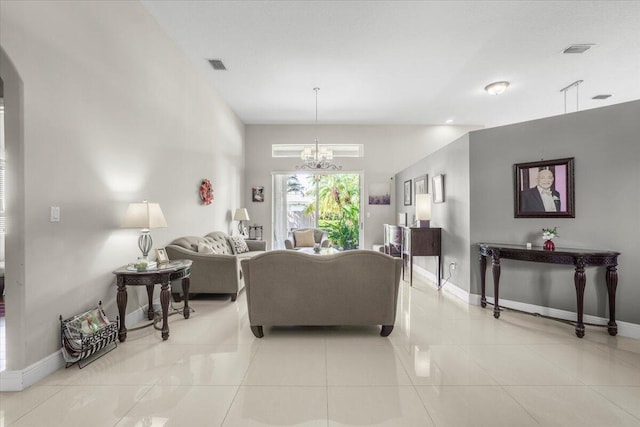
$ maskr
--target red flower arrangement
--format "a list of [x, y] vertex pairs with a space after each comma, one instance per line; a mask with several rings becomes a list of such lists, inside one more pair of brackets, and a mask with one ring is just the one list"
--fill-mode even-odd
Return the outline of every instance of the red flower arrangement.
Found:
[[205, 205], [209, 205], [214, 199], [214, 194], [211, 182], [207, 179], [203, 179], [202, 183], [200, 187], [200, 196], [202, 200]]

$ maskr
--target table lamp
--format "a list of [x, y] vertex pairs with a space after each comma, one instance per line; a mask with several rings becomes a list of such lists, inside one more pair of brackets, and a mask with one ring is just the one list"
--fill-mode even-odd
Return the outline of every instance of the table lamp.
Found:
[[141, 203], [130, 203], [126, 212], [124, 220], [121, 226], [123, 228], [137, 228], [141, 229], [141, 234], [138, 240], [138, 245], [144, 258], [147, 258], [152, 246], [152, 239], [149, 233], [150, 229], [155, 228], [166, 228], [167, 224], [159, 204], [155, 203], [150, 203], [144, 201]]
[[431, 210], [431, 198], [429, 194], [417, 194], [415, 198], [416, 200], [416, 222], [418, 227], [424, 227], [428, 228], [430, 226]]
[[243, 234], [243, 221], [248, 221], [250, 220], [247, 209], [245, 208], [237, 208], [234, 214], [233, 219], [235, 221], [239, 221], [238, 228], [241, 235]]

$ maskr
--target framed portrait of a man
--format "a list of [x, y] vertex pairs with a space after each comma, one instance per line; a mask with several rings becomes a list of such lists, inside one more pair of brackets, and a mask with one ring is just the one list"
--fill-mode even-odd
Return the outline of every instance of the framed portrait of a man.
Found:
[[574, 183], [574, 158], [565, 158], [553, 160], [514, 164], [513, 168], [514, 178], [514, 217], [519, 218], [568, 217], [575, 218]]

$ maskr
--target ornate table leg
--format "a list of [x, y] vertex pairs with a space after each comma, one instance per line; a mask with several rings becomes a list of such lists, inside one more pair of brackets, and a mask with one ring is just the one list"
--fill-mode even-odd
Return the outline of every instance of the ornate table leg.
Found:
[[148, 320], [152, 320], [154, 319], [153, 300], [153, 295], [154, 285], [148, 285], [146, 286], [148, 297], [148, 313], [147, 311]]
[[481, 305], [484, 309], [487, 306], [485, 290], [486, 280], [485, 281], [487, 263], [485, 254], [484, 256], [481, 252], [479, 262], [480, 260], [480, 271], [481, 277], [480, 275], [481, 285]]
[[617, 324], [615, 321], [615, 303], [617, 283], [618, 279], [617, 270], [617, 264], [612, 266], [607, 266], [606, 277], [606, 281], [608, 292], [609, 304], [610, 320], [608, 323], [608, 333], [613, 336], [617, 335]]
[[160, 298], [162, 310], [162, 336], [163, 340], [167, 340], [169, 338], [168, 315], [169, 300], [170, 296], [169, 285], [169, 276], [163, 279], [161, 286]]
[[124, 342], [127, 337], [127, 329], [125, 323], [125, 318], [127, 301], [128, 297], [125, 283], [124, 282], [124, 277], [118, 275], [117, 280], [117, 304], [119, 315], [119, 326], [118, 337], [120, 342]]
[[501, 270], [500, 262], [500, 258], [499, 251], [493, 249], [492, 254], [493, 263], [492, 261], [492, 268], [494, 283], [494, 318], [500, 318], [499, 301], [499, 282]]
[[189, 295], [190, 279], [191, 278], [187, 277], [182, 280], [182, 285], [184, 296], [184, 304], [183, 315], [186, 320], [190, 317], [190, 311], [188, 303]]
[[580, 338], [584, 337], [585, 331], [583, 320], [583, 308], [584, 292], [586, 281], [585, 268], [583, 262], [579, 259], [576, 264], [575, 272], [574, 277], [574, 281], [576, 290], [577, 300], [577, 324], [575, 330], [576, 335]]

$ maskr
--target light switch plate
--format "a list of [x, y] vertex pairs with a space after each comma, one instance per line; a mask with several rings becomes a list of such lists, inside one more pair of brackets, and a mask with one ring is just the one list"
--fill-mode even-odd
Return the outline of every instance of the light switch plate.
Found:
[[59, 222], [60, 220], [60, 207], [55, 206], [51, 206], [50, 209], [50, 222]]

